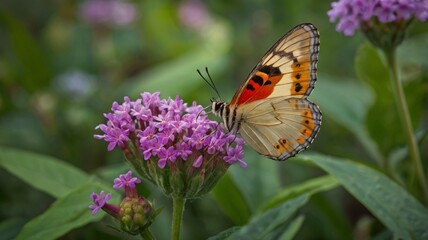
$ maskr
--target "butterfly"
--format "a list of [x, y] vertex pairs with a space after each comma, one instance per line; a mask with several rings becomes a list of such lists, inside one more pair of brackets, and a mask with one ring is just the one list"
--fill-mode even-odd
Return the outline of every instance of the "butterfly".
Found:
[[307, 99], [314, 87], [317, 77], [316, 73], [319, 49], [319, 33], [315, 26], [309, 23], [304, 23], [293, 28], [277, 41], [267, 52], [254, 68], [235, 94], [230, 103], [226, 103], [220, 99], [212, 100], [212, 112], [221, 118], [228, 131], [238, 132], [248, 145], [261, 154], [272, 159], [282, 161], [288, 159], [308, 147], [312, 143], [320, 129], [322, 115], [318, 106]]

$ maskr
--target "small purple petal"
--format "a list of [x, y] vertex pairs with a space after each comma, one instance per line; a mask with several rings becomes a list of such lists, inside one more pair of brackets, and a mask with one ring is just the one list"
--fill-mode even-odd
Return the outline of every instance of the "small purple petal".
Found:
[[241, 159], [242, 161], [243, 156], [243, 152], [242, 148], [236, 147], [229, 147], [227, 150], [227, 154], [224, 158], [225, 161], [230, 164], [233, 164], [237, 162], [241, 162], [240, 163], [242, 167]]
[[160, 149], [158, 153], [157, 154], [159, 158], [158, 163], [159, 167], [164, 168], [166, 165], [167, 161], [173, 162], [175, 161], [177, 156], [176, 151], [175, 151], [173, 146], [171, 146], [166, 149], [164, 148]]
[[95, 215], [96, 215], [101, 208], [109, 201], [112, 195], [111, 193], [105, 194], [104, 191], [101, 191], [99, 195], [93, 192], [90, 197], [94, 204], [92, 204], [88, 207], [92, 210], [92, 214]]
[[117, 189], [129, 187], [127, 188], [135, 188], [135, 184], [140, 183], [141, 183], [141, 180], [136, 177], [132, 177], [132, 173], [133, 172], [129, 171], [125, 174], [122, 174], [117, 178], [114, 179], [114, 183], [113, 188]]
[[197, 168], [201, 167], [201, 166], [203, 162], [203, 157], [201, 154], [195, 161], [192, 166]]

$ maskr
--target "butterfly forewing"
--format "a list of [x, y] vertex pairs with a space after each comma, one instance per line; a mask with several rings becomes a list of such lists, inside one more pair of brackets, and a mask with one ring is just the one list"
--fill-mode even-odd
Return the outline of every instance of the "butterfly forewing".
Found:
[[302, 24], [297, 26], [287, 33], [273, 45], [258, 64], [249, 75], [246, 81], [232, 99], [231, 106], [234, 107], [257, 100], [282, 96], [307, 97], [313, 89], [316, 78], [316, 65], [318, 60], [319, 42], [319, 34], [315, 27], [311, 24]]

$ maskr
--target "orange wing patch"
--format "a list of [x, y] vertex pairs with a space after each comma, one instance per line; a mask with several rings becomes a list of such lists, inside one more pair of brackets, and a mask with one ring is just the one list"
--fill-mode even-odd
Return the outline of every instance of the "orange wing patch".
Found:
[[239, 99], [233, 99], [231, 103], [232, 105], [237, 104], [238, 106], [244, 103], [248, 103], [256, 100], [263, 99], [269, 96], [273, 91], [276, 84], [282, 79], [282, 75], [279, 69], [271, 66], [263, 66], [254, 73], [246, 84]]
[[290, 151], [288, 152], [292, 151], [292, 149], [289, 144], [287, 140], [283, 138], [278, 140], [278, 144], [275, 145], [276, 150], [280, 153], [278, 154], [282, 154], [286, 151]]
[[311, 69], [310, 60], [308, 59], [302, 59], [299, 61], [294, 62], [291, 66], [292, 71], [290, 73], [291, 77], [292, 85], [290, 89], [290, 94], [293, 95], [301, 95], [305, 94], [308, 90], [310, 86], [311, 80]]

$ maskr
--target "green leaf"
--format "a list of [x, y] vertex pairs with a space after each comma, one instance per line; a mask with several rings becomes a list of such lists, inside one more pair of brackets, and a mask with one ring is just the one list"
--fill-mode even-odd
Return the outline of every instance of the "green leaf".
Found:
[[18, 234], [20, 230], [23, 226], [26, 223], [24, 219], [9, 218], [11, 219], [3, 220], [0, 224], [0, 233], [1, 239], [14, 239], [17, 234]]
[[[428, 35], [427, 33], [421, 34], [408, 38], [398, 47], [397, 52], [397, 56], [398, 56], [397, 60], [400, 66], [406, 68], [413, 66], [425, 67], [428, 65], [426, 56], [428, 56], [428, 48], [426, 48], [426, 44], [428, 40]], [[406, 69], [401, 69], [404, 70]]]
[[240, 190], [233, 181], [230, 175], [226, 174], [218, 183], [214, 189], [212, 190], [212, 194], [214, 198], [226, 215], [231, 218], [234, 223], [238, 225], [242, 225], [248, 222], [250, 218], [251, 214], [248, 204], [245, 198]]
[[229, 239], [227, 238], [242, 227], [237, 227], [235, 226], [223, 231], [216, 235], [209, 238], [207, 239], [210, 240], [220, 240]]
[[322, 223], [315, 228], [327, 234], [324, 236], [328, 239], [332, 238], [339, 239], [353, 239], [353, 227], [349, 220], [349, 216], [344, 208], [341, 207], [341, 203], [343, 202], [343, 198], [340, 197], [336, 194], [342, 191], [335, 191], [335, 193], [328, 194], [316, 195], [311, 197], [311, 206], [309, 211], [311, 211], [311, 215], [310, 219], [316, 218], [322, 219]]
[[0, 147], [0, 166], [23, 180], [30, 185], [55, 197], [60, 197], [65, 195], [88, 180], [89, 179], [89, 175], [73, 166], [52, 157], [16, 149], [4, 147]]
[[[358, 49], [355, 61], [355, 68], [358, 78], [370, 85], [373, 89], [376, 95], [375, 100], [375, 104], [369, 109], [369, 113], [367, 117], [367, 126], [371, 136], [377, 143], [384, 155], [391, 149], [403, 140], [403, 136], [401, 126], [396, 126], [399, 120], [397, 112], [395, 107], [394, 96], [392, 95], [388, 70], [380, 58], [376, 49], [369, 44], [367, 42]], [[395, 128], [395, 132], [390, 130]]]
[[301, 215], [291, 222], [288, 227], [278, 239], [281, 240], [290, 240], [294, 239], [295, 236], [302, 225], [304, 220], [304, 216]]
[[254, 218], [249, 223], [238, 230], [232, 233], [227, 239], [231, 240], [234, 239], [264, 239], [271, 234], [280, 227], [286, 227], [286, 223], [295, 212], [305, 204], [306, 204], [309, 199], [309, 195], [306, 194], [299, 197], [284, 203], [277, 207], [269, 210], [261, 215]]
[[[114, 191], [109, 187], [102, 183], [97, 182], [95, 179], [91, 179], [91, 180], [79, 187], [60, 198], [54, 203], [41, 215], [32, 220], [26, 224], [16, 239], [36, 240], [57, 239], [71, 230], [87, 224], [87, 223], [100, 220], [106, 213], [100, 212], [94, 217], [88, 207], [91, 203], [90, 196], [91, 192], [98, 192], [104, 189], [107, 193]], [[119, 194], [114, 194], [110, 202], [119, 202]]]
[[380, 172], [362, 164], [344, 159], [330, 157], [317, 154], [311, 154], [306, 157], [301, 155], [299, 158], [317, 165], [324, 170], [337, 179], [343, 186], [347, 190], [357, 199], [392, 232], [399, 238], [404, 239], [425, 239], [428, 235], [428, 228], [425, 226], [428, 221], [428, 210], [411, 195], [400, 186]]
[[342, 124], [350, 130], [354, 132], [363, 129], [364, 121], [367, 114], [367, 109], [373, 102], [373, 96], [369, 89], [360, 83], [353, 80], [345, 80], [335, 79], [335, 77], [322, 74], [320, 74], [318, 82], [316, 86], [316, 90], [313, 95], [314, 101], [322, 107], [322, 110], [330, 114], [334, 114], [335, 120]]
[[267, 198], [277, 193], [280, 189], [280, 173], [279, 169], [280, 162], [274, 162], [270, 161], [256, 153], [253, 149], [247, 148], [249, 150], [245, 152], [245, 159], [248, 163], [248, 167], [244, 168], [237, 166], [230, 168], [230, 172], [233, 180], [242, 192], [246, 198], [249, 206], [251, 210], [259, 208]]
[[325, 176], [313, 179], [312, 179], [296, 185], [287, 187], [272, 197], [262, 206], [260, 211], [266, 211], [266, 210], [277, 206], [282, 203], [299, 196], [305, 194], [313, 195], [319, 192], [327, 191], [337, 187], [339, 183], [334, 177], [330, 176]]
[[382, 158], [376, 143], [372, 140], [365, 125], [365, 121], [369, 108], [373, 103], [374, 97], [370, 90], [365, 86], [357, 81], [351, 80], [335, 79], [334, 77], [321, 74], [320, 73], [318, 83], [316, 86], [316, 90], [311, 97], [320, 107], [325, 117], [326, 116], [334, 116], [333, 120], [347, 128], [359, 141], [374, 160], [380, 162]]
[[16, 61], [16, 65], [15, 74], [19, 77], [15, 78], [29, 91], [32, 91], [38, 88], [47, 86], [51, 78], [51, 72], [49, 64], [46, 59], [46, 52], [43, 51], [24, 26], [20, 21], [20, 20], [0, 10], [0, 26], [3, 26], [5, 30], [5, 36], [8, 41], [9, 47], [5, 47], [12, 52], [13, 56], [11, 57], [13, 61]]

